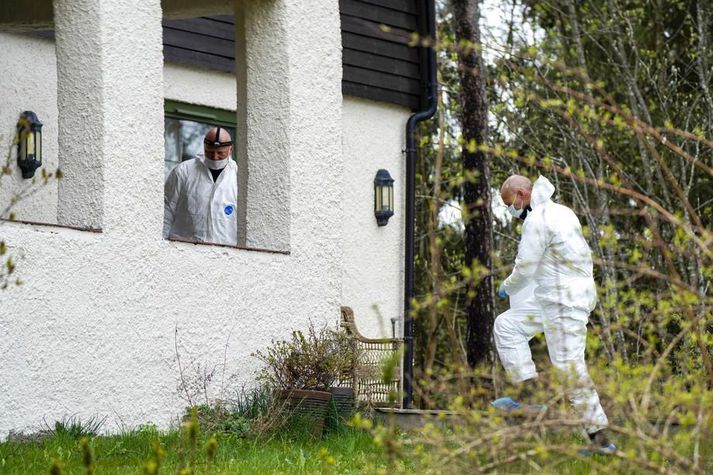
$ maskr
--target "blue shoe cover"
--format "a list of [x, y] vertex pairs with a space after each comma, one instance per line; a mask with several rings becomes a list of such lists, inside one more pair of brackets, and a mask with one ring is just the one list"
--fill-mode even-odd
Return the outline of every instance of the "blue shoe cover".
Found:
[[547, 406], [543, 404], [523, 404], [516, 401], [509, 397], [504, 397], [495, 400], [491, 403], [493, 407], [505, 411], [522, 410], [526, 414], [538, 414], [547, 410]]
[[507, 410], [511, 410], [520, 409], [524, 406], [522, 404], [515, 401], [510, 397], [502, 397], [491, 402], [492, 406], [498, 409]]
[[612, 442], [607, 445], [602, 447], [582, 449], [578, 451], [578, 455], [589, 456], [594, 454], [609, 455], [613, 455], [617, 450], [616, 446]]

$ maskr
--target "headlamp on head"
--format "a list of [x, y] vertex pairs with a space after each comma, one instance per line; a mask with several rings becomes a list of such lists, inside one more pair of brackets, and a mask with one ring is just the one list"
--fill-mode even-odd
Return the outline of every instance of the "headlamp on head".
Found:
[[221, 128], [219, 125], [215, 135], [215, 139], [211, 141], [206, 137], [204, 140], [204, 144], [208, 146], [215, 147], [221, 147], [232, 146], [233, 142], [230, 140], [225, 142], [221, 142], [220, 139]]

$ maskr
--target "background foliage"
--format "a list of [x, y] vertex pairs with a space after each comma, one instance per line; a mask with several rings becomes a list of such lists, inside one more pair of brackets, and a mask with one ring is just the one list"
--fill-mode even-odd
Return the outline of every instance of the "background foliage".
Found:
[[[464, 367], [466, 314], [463, 303], [479, 281], [492, 272], [499, 283], [511, 271], [520, 227], [497, 208], [499, 184], [511, 173], [547, 177], [557, 188], [555, 200], [572, 208], [579, 217], [593, 253], [600, 302], [590, 318], [587, 355], [591, 373], [611, 421], [622, 470], [659, 470], [684, 473], [711, 470], [705, 447], [712, 430], [713, 343], [710, 281], [713, 274], [713, 188], [713, 103], [711, 99], [713, 8], [708, 1], [575, 0], [507, 0], [488, 2], [500, 14], [502, 35], [484, 31], [482, 45], [456, 42], [452, 2], [439, 2], [439, 95], [441, 103], [438, 120], [423, 126], [422, 154], [419, 162], [417, 343], [419, 405], [426, 407], [477, 407], [506, 391], [498, 361], [469, 369]], [[457, 437], [438, 430], [422, 439], [427, 466], [446, 462], [491, 469], [521, 460], [525, 467], [554, 468], [562, 459], [541, 454], [574, 456], [581, 441], [566, 434], [579, 424], [563, 402], [567, 380], [551, 373], [541, 339], [532, 341], [537, 366], [542, 370], [540, 399], [556, 409], [540, 420], [513, 424], [492, 413], [473, 412]], [[463, 183], [484, 178], [463, 172], [463, 147], [485, 151], [492, 176], [494, 224], [492, 270], [464, 260], [463, 222], [448, 211], [464, 208]], [[463, 84], [459, 79], [458, 51], [472, 46], [483, 52], [487, 66], [489, 133], [485, 143], [464, 142], [462, 128]], [[496, 301], [496, 314], [504, 310], [508, 302]]]

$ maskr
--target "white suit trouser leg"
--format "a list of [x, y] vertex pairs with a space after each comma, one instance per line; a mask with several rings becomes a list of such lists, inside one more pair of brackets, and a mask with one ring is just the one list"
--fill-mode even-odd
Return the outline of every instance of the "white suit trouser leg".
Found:
[[534, 298], [529, 298], [497, 317], [494, 326], [494, 337], [498, 354], [507, 373], [514, 384], [538, 376], [532, 357], [528, 342], [536, 333], [544, 332], [550, 358], [553, 366], [573, 378], [568, 394], [569, 399], [582, 419], [589, 421], [584, 427], [589, 434], [608, 425], [608, 420], [601, 406], [599, 398], [587, 370], [585, 359], [586, 335], [586, 314], [578, 313], [561, 307], [542, 309]]
[[493, 332], [496, 346], [500, 360], [513, 384], [537, 377], [537, 373], [528, 342], [535, 334], [543, 332], [543, 322], [541, 310], [533, 299], [528, 299], [501, 314], [495, 319]]

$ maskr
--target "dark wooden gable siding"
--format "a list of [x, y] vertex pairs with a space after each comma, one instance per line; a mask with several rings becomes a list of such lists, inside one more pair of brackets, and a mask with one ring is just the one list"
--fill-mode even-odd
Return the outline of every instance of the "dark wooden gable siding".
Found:
[[203, 17], [180, 20], [163, 20], [163, 43], [164, 59], [167, 61], [192, 65], [234, 73], [235, 65], [234, 16], [215, 16], [213, 17]]
[[422, 105], [423, 88], [421, 55], [418, 48], [410, 46], [413, 33], [422, 31], [421, 0], [340, 0], [343, 54], [343, 77], [342, 86], [344, 94], [403, 105], [416, 110]]
[[[413, 32], [422, 31], [424, 0], [339, 0], [340, 10], [343, 53], [343, 75], [342, 86], [343, 94], [402, 105], [414, 109], [420, 108], [423, 100], [422, 56], [418, 48], [408, 46]], [[234, 16], [213, 16], [178, 20], [163, 20], [163, 48], [165, 61], [191, 65], [228, 72], [235, 72]]]
[[[414, 109], [420, 108], [423, 100], [422, 60], [418, 48], [409, 46], [413, 32], [421, 31], [423, 0], [340, 0], [340, 10], [343, 50], [343, 73], [342, 88], [344, 94], [402, 105]], [[163, 21], [164, 33], [164, 57], [168, 61], [199, 66], [234, 73], [234, 20], [232, 16], [216, 16], [179, 20], [167, 20]]]

